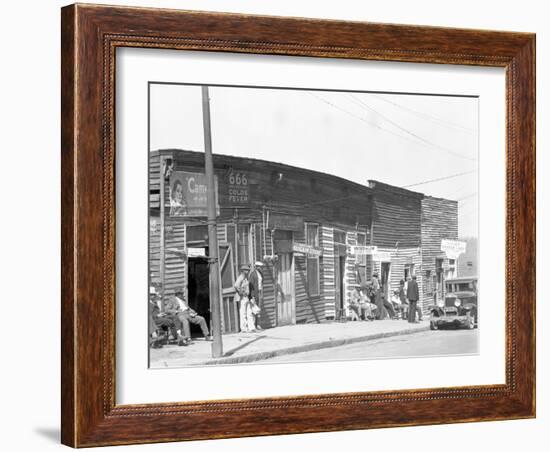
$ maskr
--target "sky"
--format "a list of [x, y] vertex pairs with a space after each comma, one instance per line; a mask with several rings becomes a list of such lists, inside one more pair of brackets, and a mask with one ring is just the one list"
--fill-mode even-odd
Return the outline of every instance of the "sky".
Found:
[[[362, 184], [375, 180], [434, 196], [458, 201], [459, 223], [459, 237], [478, 237], [478, 99], [473, 97], [434, 96], [426, 95], [303, 90], [212, 86], [210, 90], [212, 145], [213, 153], [269, 160], [331, 174]], [[151, 84], [150, 89], [150, 150], [173, 148], [204, 151], [201, 86], [185, 85]]]

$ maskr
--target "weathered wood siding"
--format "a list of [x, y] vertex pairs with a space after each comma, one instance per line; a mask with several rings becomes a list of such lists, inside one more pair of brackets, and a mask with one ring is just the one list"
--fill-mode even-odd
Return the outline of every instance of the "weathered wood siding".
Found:
[[[346, 315], [350, 314], [348, 307], [351, 300], [351, 295], [353, 291], [353, 286], [359, 283], [358, 274], [356, 264], [356, 256], [348, 252], [346, 258], [344, 280], [344, 291], [345, 295], [344, 300], [344, 305], [346, 309]], [[346, 237], [346, 243], [348, 250], [353, 246], [357, 244], [357, 234], [355, 230], [351, 232], [347, 232]]]
[[422, 194], [401, 189], [377, 182], [370, 182], [374, 189], [372, 208], [372, 244], [381, 247], [399, 247], [403, 248], [420, 246], [421, 234], [421, 202]]
[[[429, 279], [432, 278], [436, 270], [436, 259], [443, 258], [443, 270], [446, 271], [449, 267], [449, 261], [444, 252], [441, 251], [441, 240], [445, 239], [458, 240], [458, 203], [456, 201], [426, 196], [421, 203], [421, 227], [422, 241], [421, 245], [422, 257], [422, 280], [427, 289], [430, 285]], [[423, 290], [423, 307], [425, 308], [434, 302], [434, 299], [428, 290]]]
[[[307, 274], [307, 260], [305, 255], [298, 253], [294, 253], [295, 281], [296, 323], [318, 323], [325, 318], [324, 303], [320, 293], [317, 295], [312, 295], [308, 289]], [[293, 232], [293, 240], [297, 243], [305, 244], [305, 230]], [[320, 289], [322, 286], [322, 279], [321, 262], [319, 262], [319, 267]]]
[[[276, 289], [274, 279], [275, 272], [274, 263], [267, 263], [262, 272], [264, 276], [263, 293], [263, 302], [261, 307], [260, 324], [262, 328], [269, 328], [277, 326], [277, 311], [275, 301], [275, 291]], [[255, 229], [258, 233], [258, 229], [262, 238], [261, 249], [267, 255], [272, 255], [271, 231], [262, 228], [262, 224], [257, 224]]]
[[[247, 206], [239, 208], [237, 213], [239, 220], [261, 222], [262, 208], [266, 206], [273, 212], [302, 216], [305, 220], [318, 223], [343, 225], [370, 224], [369, 188], [342, 178], [327, 174], [267, 161], [214, 154], [214, 171], [218, 178], [219, 198], [221, 209], [219, 220], [229, 222], [235, 215], [234, 209], [224, 207], [227, 203], [228, 184], [227, 175], [229, 170], [246, 172], [248, 176], [248, 183], [251, 202]], [[173, 159], [175, 171], [204, 172], [204, 153], [181, 150], [163, 150], [151, 153], [151, 162], [156, 161], [154, 171], [157, 179], [149, 185], [153, 194], [158, 194], [159, 154]], [[150, 208], [159, 209], [158, 197], [152, 197]]]
[[[165, 214], [165, 228], [164, 247], [165, 251], [164, 274], [164, 298], [172, 296], [177, 289], [187, 290], [187, 270], [186, 261], [178, 251], [184, 251], [186, 240], [186, 224]], [[151, 284], [162, 285], [160, 264], [161, 244], [161, 222], [160, 217], [151, 216], [149, 223], [149, 276]], [[160, 206], [160, 156], [152, 156], [150, 160], [149, 173], [149, 206]], [[168, 200], [168, 187], [165, 187], [165, 195]]]
[[[422, 294], [423, 288], [423, 284], [421, 276], [422, 268], [422, 256], [420, 247], [414, 247], [410, 248], [379, 248], [379, 252], [386, 252], [390, 254], [390, 269], [388, 293], [390, 298], [394, 290], [399, 290], [400, 281], [404, 279], [405, 271], [405, 266], [409, 264], [414, 264], [415, 272], [419, 289], [419, 293]], [[381, 270], [381, 262], [374, 259], [373, 264], [374, 270], [380, 274]]]
[[326, 318], [334, 318], [335, 312], [335, 271], [334, 267], [335, 263], [334, 256], [334, 244], [333, 227], [322, 225], [320, 228], [320, 243], [323, 253], [321, 269], [322, 276], [321, 293], [321, 298], [324, 304], [324, 314]]

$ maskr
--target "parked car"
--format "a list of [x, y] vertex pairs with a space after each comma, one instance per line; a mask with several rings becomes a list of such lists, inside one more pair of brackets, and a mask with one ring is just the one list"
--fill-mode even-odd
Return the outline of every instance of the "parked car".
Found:
[[434, 305], [430, 306], [430, 329], [435, 330], [445, 326], [452, 326], [472, 329], [478, 326], [478, 306], [477, 283], [477, 277], [450, 278], [445, 282], [446, 294], [444, 302], [440, 305]]

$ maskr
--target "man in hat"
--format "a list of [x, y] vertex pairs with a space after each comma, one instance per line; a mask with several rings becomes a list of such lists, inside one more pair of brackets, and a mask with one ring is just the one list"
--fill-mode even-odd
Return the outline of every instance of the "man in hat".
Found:
[[362, 301], [361, 286], [358, 284], [353, 285], [353, 289], [348, 307], [349, 309], [351, 321], [357, 321], [361, 319], [362, 313], [362, 307], [361, 309]]
[[235, 297], [235, 301], [240, 303], [239, 311], [240, 321], [240, 332], [255, 332], [254, 319], [252, 312], [252, 307], [250, 301], [250, 286], [248, 277], [250, 269], [248, 265], [244, 264], [239, 267], [240, 272], [234, 285], [236, 292]]
[[212, 341], [205, 319], [195, 311], [189, 307], [182, 290], [177, 290], [174, 295], [175, 296], [167, 301], [165, 308], [165, 313], [176, 316], [182, 322], [184, 341], [187, 344], [191, 343], [190, 323], [191, 323], [199, 326], [206, 341]]
[[264, 264], [260, 261], [256, 261], [253, 265], [248, 278], [249, 282], [249, 299], [250, 299], [252, 315], [254, 319], [253, 326], [257, 331], [262, 329], [259, 323], [261, 309], [263, 302], [262, 298], [263, 292], [263, 274], [261, 270]]
[[149, 306], [149, 331], [151, 340], [150, 344], [152, 348], [162, 348], [157, 332], [158, 329], [166, 329], [169, 335], [172, 328], [176, 330], [178, 345], [184, 346], [188, 344], [182, 334], [183, 325], [180, 319], [175, 315], [161, 312], [159, 303], [161, 298], [154, 287], [150, 287]]
[[407, 284], [407, 298], [409, 302], [409, 317], [408, 319], [409, 323], [418, 323], [416, 320], [417, 304], [419, 297], [419, 292], [418, 285], [416, 280], [416, 276], [412, 276], [412, 278]]

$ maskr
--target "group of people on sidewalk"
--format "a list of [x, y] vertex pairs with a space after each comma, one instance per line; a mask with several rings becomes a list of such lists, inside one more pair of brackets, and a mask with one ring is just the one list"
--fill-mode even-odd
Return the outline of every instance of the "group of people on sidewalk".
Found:
[[261, 270], [264, 264], [258, 260], [251, 266], [244, 264], [239, 267], [240, 272], [234, 284], [235, 294], [235, 302], [239, 302], [239, 309], [240, 331], [244, 333], [254, 332], [262, 329], [259, 323], [259, 315], [261, 311], [261, 300], [263, 288], [263, 274]]
[[189, 346], [192, 342], [190, 324], [199, 325], [205, 340], [212, 341], [205, 318], [201, 316], [189, 306], [181, 290], [175, 292], [173, 297], [168, 298], [165, 302], [163, 312], [160, 305], [161, 298], [154, 287], [151, 287], [149, 297], [149, 326], [150, 346], [153, 348], [161, 348], [162, 344], [160, 335], [165, 335], [170, 339], [170, 335], [181, 346]]
[[358, 284], [354, 286], [350, 301], [348, 306], [351, 320], [381, 320], [386, 318], [397, 319], [401, 318], [407, 320], [411, 323], [418, 323], [416, 316], [417, 312], [420, 322], [422, 319], [422, 309], [418, 306], [419, 294], [419, 288], [416, 280], [416, 276], [409, 277], [406, 281], [401, 279], [399, 289], [395, 290], [391, 297], [386, 297], [385, 290], [381, 285], [378, 278], [378, 274], [374, 273], [370, 282], [363, 284]]

